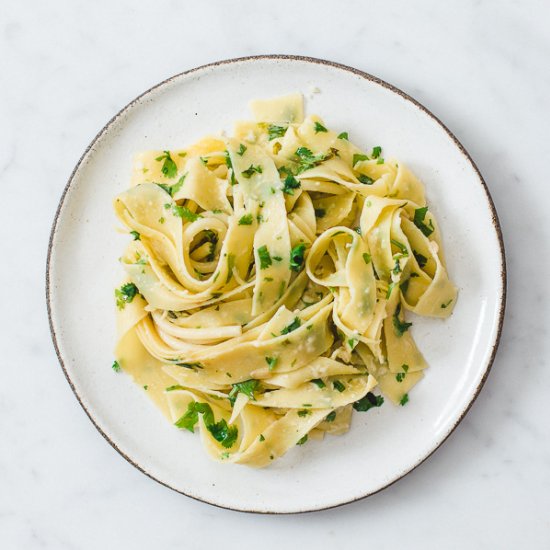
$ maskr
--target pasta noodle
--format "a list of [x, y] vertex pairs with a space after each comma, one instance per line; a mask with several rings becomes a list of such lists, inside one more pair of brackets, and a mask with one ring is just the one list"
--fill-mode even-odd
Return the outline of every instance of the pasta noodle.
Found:
[[115, 292], [119, 338], [115, 366], [127, 371], [177, 427], [193, 431], [198, 428], [204, 448], [216, 460], [262, 467], [308, 439], [347, 432], [353, 412], [382, 405], [384, 398], [371, 391], [377, 386], [393, 403], [405, 405], [410, 389], [420, 380], [427, 365], [411, 335], [405, 313], [441, 318], [451, 315], [458, 293], [446, 273], [438, 226], [426, 203], [423, 185], [403, 164], [383, 158], [380, 146], [366, 154], [349, 140], [347, 133], [335, 134], [316, 116], [304, 117], [301, 94], [251, 102], [255, 120], [237, 122], [233, 137], [207, 137], [186, 149], [140, 153], [135, 160], [130, 188], [114, 199], [115, 215], [133, 236], [121, 259], [127, 278]]

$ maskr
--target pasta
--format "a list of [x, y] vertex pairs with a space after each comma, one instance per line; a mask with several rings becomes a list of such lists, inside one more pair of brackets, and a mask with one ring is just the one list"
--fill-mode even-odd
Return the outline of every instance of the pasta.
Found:
[[[292, 95], [250, 103], [255, 120], [236, 123], [233, 137], [207, 137], [185, 149], [141, 153], [135, 158], [130, 188], [116, 197], [114, 207], [117, 217], [133, 237], [120, 260], [127, 278], [115, 292], [119, 338], [114, 367], [128, 372], [177, 428], [199, 431], [204, 448], [215, 460], [263, 467], [308, 439], [347, 432], [353, 411], [366, 411], [383, 403], [384, 396], [397, 405], [407, 403], [409, 390], [420, 380], [427, 365], [411, 335], [405, 313], [441, 318], [449, 317], [456, 302], [457, 288], [448, 280], [437, 222], [426, 204], [423, 185], [403, 164], [383, 158], [380, 146], [366, 154], [349, 140], [347, 133], [332, 132], [318, 116], [304, 116], [302, 95]], [[377, 385], [383, 395], [372, 392]]]

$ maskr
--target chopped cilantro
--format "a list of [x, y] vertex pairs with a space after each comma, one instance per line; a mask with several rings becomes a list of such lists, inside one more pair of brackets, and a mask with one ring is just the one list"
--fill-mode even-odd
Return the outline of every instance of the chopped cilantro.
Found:
[[167, 392], [182, 390], [183, 390], [186, 388], [180, 385], [171, 385], [173, 386], [166, 387], [165, 390]]
[[225, 419], [221, 419], [220, 421], [207, 426], [208, 429], [214, 438], [215, 439], [222, 444], [223, 447], [228, 448], [233, 446], [238, 436], [238, 430], [237, 426], [233, 425], [228, 425]]
[[265, 357], [265, 360], [268, 365], [269, 372], [270, 371], [272, 371], [275, 367], [278, 361], [278, 358], [274, 357]]
[[323, 218], [326, 214], [326, 210], [321, 208], [314, 210], [315, 214], [315, 216], [319, 218]]
[[270, 141], [277, 138], [282, 137], [285, 135], [287, 128], [285, 127], [270, 124], [267, 129], [268, 131], [268, 140]]
[[253, 222], [253, 218], [252, 214], [248, 213], [250, 214], [246, 214], [241, 217], [238, 222], [238, 225], [252, 225]]
[[260, 269], [265, 269], [272, 265], [272, 259], [266, 245], [263, 245], [257, 249], [258, 256], [260, 261]]
[[379, 158], [382, 152], [382, 148], [379, 146], [375, 146], [372, 151], [371, 155], [373, 159], [375, 159]]
[[324, 132], [324, 133], [328, 132], [327, 128], [317, 121], [315, 121], [314, 127], [315, 133], [317, 133]]
[[342, 132], [336, 137], [339, 139], [345, 140], [349, 140], [349, 137], [348, 132]]
[[292, 248], [290, 255], [290, 269], [296, 272], [300, 271], [303, 265], [304, 261], [304, 254], [306, 246], [304, 243], [301, 243]]
[[303, 417], [307, 416], [311, 414], [311, 411], [306, 409], [303, 409], [299, 410], [298, 413], [297, 413], [299, 417]]
[[192, 369], [202, 369], [205, 367], [199, 362], [176, 362], [175, 365], [183, 368]]
[[426, 224], [424, 221], [429, 208], [426, 206], [421, 208], [415, 209], [414, 217], [413, 221], [416, 226], [420, 229], [423, 234], [427, 237], [434, 231], [434, 227], [431, 218], [426, 226]]
[[358, 176], [358, 180], [362, 183], [368, 185], [372, 185], [374, 182], [374, 180], [368, 176], [363, 174], [361, 174]]
[[284, 180], [283, 193], [290, 195], [294, 195], [294, 189], [296, 189], [300, 188], [301, 184], [300, 183], [292, 174], [288, 174]]
[[358, 341], [359, 340], [353, 339], [355, 338], [351, 338], [347, 340], [348, 346], [352, 349], [354, 349]]
[[403, 406], [405, 406], [409, 401], [409, 397], [407, 393], [405, 393], [402, 397], [400, 401], [400, 405]]
[[414, 250], [413, 249], [413, 254], [420, 268], [424, 268], [428, 260], [428, 258], [419, 253]]
[[333, 382], [333, 386], [337, 391], [341, 393], [342, 392], [345, 390], [345, 386], [342, 382], [338, 380], [334, 380]]
[[140, 233], [136, 231], [132, 231], [129, 233], [133, 236], [133, 240], [140, 240]]
[[260, 442], [264, 442], [265, 440], [265, 438], [263, 434], [260, 434], [259, 439]]
[[369, 160], [369, 158], [367, 155], [363, 154], [355, 154], [353, 155], [352, 166], [355, 166], [358, 162], [362, 161]]
[[393, 315], [393, 324], [396, 335], [400, 338], [412, 325], [412, 323], [404, 322], [406, 321], [401, 320], [399, 316], [401, 311], [401, 304], [398, 304], [395, 311]]
[[246, 152], [247, 148], [244, 144], [241, 143], [237, 152], [238, 155], [241, 156]]
[[242, 172], [241, 173], [242, 176], [248, 179], [249, 179], [256, 173], [260, 174], [264, 171], [263, 170], [261, 165], [254, 166], [252, 163], [249, 168]]
[[118, 361], [115, 360], [112, 365], [112, 370], [116, 372], [120, 372], [121, 371], [121, 367]]
[[306, 443], [308, 439], [308, 434], [305, 434], [301, 439], [300, 438], [296, 444], [297, 445], [302, 445]]
[[366, 264], [368, 265], [371, 261], [371, 255], [368, 253], [363, 253], [362, 256], [365, 263]]
[[375, 164], [384, 164], [385, 160], [384, 162], [384, 158], [381, 157], [377, 159], [377, 163]]
[[288, 325], [282, 329], [281, 334], [282, 335], [288, 334], [298, 329], [301, 325], [301, 321], [299, 317], [295, 317], [293, 321]]
[[118, 289], [115, 289], [116, 304], [119, 310], [124, 309], [125, 305], [132, 302], [135, 296], [139, 293], [138, 289], [134, 283], [127, 283], [123, 285]]
[[408, 250], [406, 246], [397, 240], [391, 239], [391, 243], [405, 256], [408, 256]]
[[397, 283], [393, 282], [392, 282], [388, 285], [388, 289], [386, 295], [386, 299], [389, 299], [393, 290]]
[[188, 208], [184, 206], [179, 206], [175, 203], [172, 207], [172, 211], [173, 215], [181, 218], [189, 222], [193, 222], [202, 217], [201, 215], [193, 212]]
[[373, 394], [372, 392], [368, 392], [364, 397], [354, 403], [353, 402], [353, 407], [356, 411], [361, 412], [365, 412], [375, 407], [380, 407], [384, 403], [384, 399], [382, 396]]
[[248, 380], [234, 384], [228, 396], [229, 400], [234, 403], [238, 393], [243, 393], [248, 396], [251, 400], [255, 400], [254, 392], [258, 389], [259, 381], [254, 379], [250, 379]]
[[320, 154], [318, 155], [314, 155], [311, 150], [305, 147], [299, 147], [295, 152], [295, 156], [298, 157], [299, 166], [298, 167], [296, 173], [299, 174], [314, 167], [323, 161], [328, 159], [331, 155]]
[[310, 381], [322, 389], [326, 387], [326, 384], [320, 379], [314, 379]]
[[209, 165], [208, 164], [208, 158], [200, 156], [199, 158], [200, 158], [201, 163], [205, 166]]
[[328, 422], [332, 422], [335, 420], [336, 416], [336, 411], [332, 411], [332, 412], [328, 414], [325, 418], [325, 421]]
[[147, 391], [148, 389], [148, 385], [144, 385], [143, 388], [143, 389]]
[[171, 179], [177, 175], [177, 166], [171, 156], [169, 151], [164, 151], [162, 155], [154, 159], [159, 162], [162, 161], [163, 163], [161, 169], [162, 174], [166, 177]]

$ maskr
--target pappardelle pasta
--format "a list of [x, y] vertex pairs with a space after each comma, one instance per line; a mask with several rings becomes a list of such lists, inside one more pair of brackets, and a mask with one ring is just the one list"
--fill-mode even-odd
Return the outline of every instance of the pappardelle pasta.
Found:
[[114, 368], [128, 372], [179, 429], [198, 430], [208, 454], [219, 461], [262, 467], [309, 439], [345, 433], [349, 428], [353, 410], [363, 412], [381, 405], [385, 398], [404, 406], [411, 388], [422, 378], [426, 363], [411, 335], [405, 313], [441, 318], [451, 315], [458, 291], [447, 277], [437, 222], [428, 208], [422, 183], [401, 163], [385, 159], [378, 145], [366, 153], [351, 142], [347, 133], [332, 132], [318, 116], [304, 117], [303, 98], [299, 93], [282, 97], [250, 102], [254, 120], [237, 122], [232, 137], [208, 137], [184, 149], [140, 153], [135, 160], [130, 188], [114, 199], [115, 213], [132, 237], [121, 259], [127, 278], [115, 291], [119, 337]]

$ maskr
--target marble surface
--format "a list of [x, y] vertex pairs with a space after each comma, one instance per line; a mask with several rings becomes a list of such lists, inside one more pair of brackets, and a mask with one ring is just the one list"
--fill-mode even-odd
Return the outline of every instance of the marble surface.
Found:
[[[188, 2], [160, 0], [154, 2], [55, 0], [49, 2], [4, 0], [0, 5], [0, 181], [4, 203], [0, 223], [4, 262], [0, 272], [2, 375], [0, 385], [0, 545], [3, 549], [66, 548], [230, 548], [333, 547], [334, 543], [373, 548], [514, 548], [545, 549], [550, 547], [550, 431], [547, 379], [550, 351], [546, 274], [549, 270], [547, 206], [550, 109], [549, 30], [550, 4], [542, 1], [383, 2], [280, 1], [262, 4], [249, 0]], [[60, 369], [50, 341], [45, 308], [44, 275], [48, 235], [58, 199], [77, 159], [95, 134], [114, 113], [143, 90], [173, 74], [218, 59], [261, 53], [291, 53], [332, 59], [370, 72], [410, 93], [443, 120], [469, 150], [488, 183], [500, 216], [507, 250], [509, 275], [507, 316], [501, 346], [486, 386], [463, 423], [438, 452], [410, 475], [376, 496], [335, 510], [306, 515], [277, 517], [249, 515], [217, 509], [176, 494], [149, 480], [121, 458], [96, 431], [76, 401]]]

